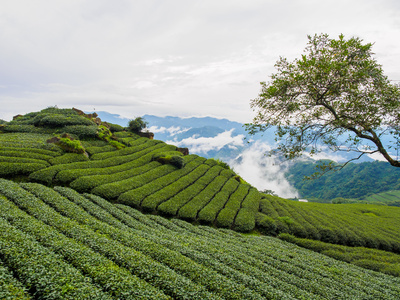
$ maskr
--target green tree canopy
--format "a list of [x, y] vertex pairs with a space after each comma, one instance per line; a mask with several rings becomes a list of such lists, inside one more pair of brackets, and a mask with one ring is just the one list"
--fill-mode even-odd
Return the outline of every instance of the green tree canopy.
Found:
[[136, 118], [129, 121], [128, 126], [128, 130], [132, 132], [136, 133], [140, 132], [147, 127], [148, 123], [148, 122], [145, 121], [143, 117], [136, 117]]
[[[346, 40], [342, 34], [336, 39], [330, 39], [327, 34], [308, 36], [308, 43], [303, 55], [291, 62], [281, 56], [275, 66], [277, 70], [268, 83], [261, 82], [262, 89], [257, 99], [251, 100], [251, 106], [257, 113], [252, 122], [246, 126], [250, 134], [265, 130], [271, 126], [276, 126], [276, 135], [277, 147], [275, 151], [282, 153], [288, 160], [302, 155], [306, 151], [312, 155], [325, 150], [353, 152], [357, 153], [352, 160], [360, 158], [364, 154], [380, 153], [392, 166], [400, 167], [399, 158], [392, 154], [398, 152], [400, 136], [400, 87], [391, 83], [384, 74], [382, 68], [373, 57], [371, 42], [364, 45], [361, 39], [354, 37]], [[326, 171], [334, 167], [332, 165], [323, 167]], [[383, 142], [382, 136], [389, 137], [389, 141]]]

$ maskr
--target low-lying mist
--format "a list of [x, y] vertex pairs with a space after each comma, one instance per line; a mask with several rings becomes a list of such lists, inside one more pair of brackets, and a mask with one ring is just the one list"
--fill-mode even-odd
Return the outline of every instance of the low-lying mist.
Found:
[[272, 190], [279, 196], [285, 198], [290, 198], [299, 197], [297, 190], [288, 182], [284, 175], [284, 174], [288, 167], [287, 164], [283, 163], [276, 158], [265, 155], [266, 152], [272, 149], [266, 143], [256, 142], [235, 159], [229, 162], [230, 166], [246, 181], [261, 191], [268, 190]]

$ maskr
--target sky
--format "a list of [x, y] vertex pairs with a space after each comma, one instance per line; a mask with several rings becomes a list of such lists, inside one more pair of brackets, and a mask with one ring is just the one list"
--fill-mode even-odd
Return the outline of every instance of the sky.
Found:
[[386, 75], [392, 80], [400, 81], [400, 0], [241, 0], [203, 0], [199, 1], [175, 0], [59, 0], [55, 1], [35, 0], [0, 0], [0, 119], [11, 120], [14, 115], [37, 111], [50, 106], [67, 107], [76, 107], [85, 111], [107, 111], [128, 118], [149, 114], [160, 116], [211, 116], [244, 123], [252, 120], [254, 113], [249, 106], [250, 100], [257, 97], [261, 81], [268, 81], [271, 74], [275, 72], [274, 65], [281, 55], [291, 60], [300, 56], [307, 43], [307, 36], [326, 32], [332, 39], [343, 33], [347, 39], [355, 35], [367, 42], [375, 43], [373, 47], [377, 61], [382, 65]]

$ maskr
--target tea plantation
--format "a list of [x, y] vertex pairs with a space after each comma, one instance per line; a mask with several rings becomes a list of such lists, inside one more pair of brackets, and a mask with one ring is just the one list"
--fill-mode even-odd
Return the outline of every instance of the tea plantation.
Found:
[[115, 205], [95, 195], [78, 193], [70, 188], [60, 187], [50, 188], [34, 183], [17, 183], [1, 179], [0, 184], [0, 217], [0, 241], [1, 272], [4, 283], [1, 289], [2, 298], [11, 297], [49, 299], [255, 299], [396, 299], [400, 292], [400, 278], [390, 276], [356, 267], [301, 248], [272, 237], [262, 236], [244, 236], [233, 231], [214, 229], [210, 227], [196, 226], [177, 219], [168, 220], [160, 216], [145, 215], [130, 207], [121, 204]]
[[0, 126], [0, 299], [400, 299], [400, 208], [361, 204], [341, 205], [296, 202], [260, 193], [231, 170], [217, 161], [186, 153], [172, 145], [124, 130], [121, 126], [105, 123], [92, 115], [87, 115], [76, 109], [49, 108], [20, 117]]

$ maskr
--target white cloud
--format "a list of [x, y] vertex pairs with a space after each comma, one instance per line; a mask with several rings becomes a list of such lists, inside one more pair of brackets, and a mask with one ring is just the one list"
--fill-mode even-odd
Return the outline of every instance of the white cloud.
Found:
[[298, 197], [299, 195], [296, 189], [288, 182], [284, 176], [284, 173], [288, 166], [277, 159], [273, 157], [266, 156], [265, 153], [272, 149], [267, 144], [256, 142], [248, 149], [241, 154], [239, 160], [237, 159], [229, 163], [238, 174], [246, 181], [255, 187], [259, 190], [271, 190], [281, 197], [290, 198]]
[[150, 81], [138, 81], [134, 83], [131, 87], [131, 88], [138, 89], [144, 89], [153, 88], [157, 86], [156, 84]]
[[[339, 153], [325, 152], [320, 152], [316, 154], [311, 155], [307, 152], [304, 152], [303, 155], [304, 157], [308, 157], [313, 159], [314, 160], [331, 160], [337, 162], [343, 162], [348, 160], [348, 159], [340, 155], [340, 151]], [[329, 151], [327, 147], [322, 147], [325, 148], [323, 151]]]
[[176, 141], [174, 140], [165, 142], [176, 145], [180, 147], [188, 147], [190, 152], [190, 153], [203, 154], [213, 150], [219, 150], [225, 146], [244, 146], [244, 135], [240, 135], [232, 136], [234, 129], [223, 132], [214, 137], [198, 137], [195, 135], [189, 138], [184, 139], [180, 141]]
[[387, 161], [383, 156], [381, 153], [377, 152], [378, 153], [368, 154], [367, 156], [374, 160], [387, 162]]
[[172, 136], [185, 132], [191, 129], [192, 128], [182, 128], [178, 126], [172, 126], [168, 128], [164, 127], [163, 127], [152, 126], [148, 128], [149, 131], [155, 133], [165, 133], [167, 132]]

